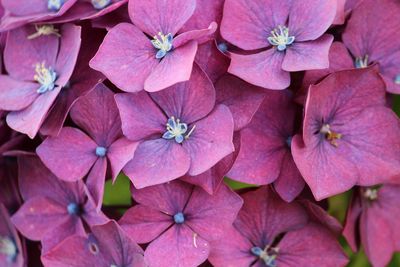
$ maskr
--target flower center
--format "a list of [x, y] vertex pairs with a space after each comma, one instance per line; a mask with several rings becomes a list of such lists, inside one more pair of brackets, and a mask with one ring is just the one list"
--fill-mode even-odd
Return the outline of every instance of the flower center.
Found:
[[259, 247], [252, 247], [251, 249], [251, 253], [256, 256], [263, 261], [266, 266], [271, 267], [276, 267], [276, 260], [279, 249], [278, 248], [270, 247], [269, 245], [267, 246], [266, 246], [264, 250]]
[[81, 211], [79, 205], [76, 203], [70, 203], [69, 205], [68, 203], [67, 210], [70, 215], [79, 215]]
[[398, 74], [395, 79], [395, 84], [396, 84], [400, 85], [400, 74]]
[[371, 201], [373, 201], [377, 199], [378, 197], [378, 189], [376, 188], [368, 188], [364, 190], [363, 196], [367, 199]]
[[355, 59], [355, 63], [354, 63], [356, 68], [367, 68], [369, 63], [369, 57], [370, 56], [366, 55], [363, 57], [358, 57]]
[[0, 236], [0, 253], [6, 256], [8, 262], [14, 262], [18, 253], [18, 249], [15, 243], [11, 238], [7, 237]]
[[64, 0], [48, 0], [48, 5], [47, 3], [48, 10], [53, 11], [59, 11], [64, 3]]
[[37, 91], [37, 93], [41, 94], [46, 92], [48, 91], [52, 91], [55, 87], [55, 81], [57, 77], [56, 73], [51, 67], [47, 68], [46, 69], [45, 64], [44, 62], [42, 63], [37, 63], [35, 69], [36, 74], [34, 76], [34, 80], [38, 82], [41, 85]]
[[166, 35], [162, 34], [164, 33], [159, 32], [158, 35], [159, 36], [155, 35], [151, 41], [152, 45], [159, 51], [156, 54], [156, 58], [158, 59], [162, 59], [167, 53], [173, 49], [173, 44], [172, 46], [173, 41], [173, 37], [171, 33], [169, 33]]
[[291, 145], [293, 137], [292, 136], [288, 136], [290, 137], [287, 137], [286, 141], [286, 145], [290, 148], [291, 148]]
[[36, 32], [28, 36], [27, 39], [29, 39], [29, 40], [37, 38], [41, 36], [49, 35], [53, 34], [57, 36], [57, 37], [61, 37], [61, 34], [59, 33], [59, 29], [56, 29], [53, 24], [52, 26], [51, 24], [49, 25], [35, 25]]
[[183, 224], [185, 220], [184, 214], [181, 212], [179, 212], [175, 214], [174, 217], [174, 222], [177, 224]]
[[169, 140], [174, 138], [176, 142], [180, 144], [181, 143], [186, 139], [188, 139], [193, 132], [196, 126], [194, 125], [190, 131], [186, 134], [188, 127], [186, 123], [182, 123], [179, 119], [174, 119], [176, 118], [172, 116], [172, 117], [168, 119], [166, 126], [167, 131], [163, 134], [162, 138], [167, 139]]
[[324, 134], [327, 141], [329, 141], [331, 145], [335, 146], [333, 147], [338, 147], [337, 140], [342, 138], [342, 134], [338, 133], [335, 132], [330, 129], [330, 125], [328, 124], [324, 124], [321, 128], [319, 132], [322, 134]]
[[94, 8], [100, 10], [108, 6], [111, 2], [111, 0], [91, 0], [91, 2]]
[[98, 157], [103, 157], [105, 156], [107, 152], [107, 148], [99, 146], [97, 147], [96, 148], [96, 152], [95, 152]]
[[295, 40], [295, 36], [289, 36], [289, 29], [285, 26], [281, 26], [279, 25], [278, 27], [271, 31], [271, 35], [267, 38], [270, 44], [274, 46], [276, 46], [278, 51], [282, 51], [286, 50], [287, 46], [292, 44]]

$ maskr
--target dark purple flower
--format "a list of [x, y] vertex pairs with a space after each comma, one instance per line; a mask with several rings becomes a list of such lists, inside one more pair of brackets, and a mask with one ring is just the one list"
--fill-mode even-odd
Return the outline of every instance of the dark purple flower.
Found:
[[[124, 91], [131, 92], [137, 92], [144, 89], [150, 92], [159, 91], [180, 82], [189, 80], [192, 70], [193, 63], [197, 49], [197, 44], [196, 40], [215, 32], [217, 24], [213, 23], [206, 29], [189, 31], [176, 35], [185, 23], [192, 15], [196, 7], [196, 0], [137, 0], [129, 2], [129, 14], [134, 25], [126, 23], [119, 24], [109, 31], [97, 54], [90, 62], [91, 67], [104, 73], [113, 83]], [[148, 36], [154, 38], [149, 40]]]
[[95, 204], [85, 193], [85, 186], [82, 181], [72, 182], [65, 182], [61, 181], [56, 177], [40, 162], [39, 158], [31, 156], [24, 156], [19, 158], [19, 182], [21, 194], [25, 202], [17, 212], [12, 216], [11, 220], [18, 230], [27, 238], [33, 240], [37, 240], [42, 242], [43, 251], [47, 251], [69, 236], [76, 234], [79, 235], [85, 235], [85, 224], [92, 225], [104, 223], [108, 220], [101, 212], [97, 212]]
[[300, 194], [305, 184], [293, 160], [291, 152], [291, 140], [294, 134], [295, 126], [296, 107], [292, 101], [291, 91], [270, 91], [265, 94], [265, 98], [260, 108], [248, 126], [240, 131], [240, 146], [236, 160], [232, 168], [227, 175], [230, 178], [250, 184], [264, 185], [274, 183], [274, 188], [284, 200], [291, 201]]
[[86, 182], [88, 188], [99, 209], [102, 201], [108, 162], [111, 167], [111, 177], [115, 180], [118, 174], [128, 161], [132, 159], [134, 153], [137, 146], [137, 142], [131, 142], [122, 136], [120, 119], [117, 107], [114, 100], [114, 94], [104, 84], [98, 84], [97, 87], [85, 96], [80, 98], [72, 108], [70, 114], [72, 119], [83, 131], [76, 128], [68, 127], [64, 127], [57, 137], [49, 137], [36, 149], [37, 153], [45, 165], [59, 178], [66, 181], [76, 181], [81, 179], [88, 174]]
[[28, 38], [35, 32], [34, 26], [28, 26], [13, 30], [8, 33], [7, 41], [4, 54], [4, 61], [6, 69], [9, 75], [0, 75], [0, 109], [6, 110], [11, 112], [7, 115], [7, 122], [10, 127], [17, 131], [27, 134], [30, 138], [34, 138], [46, 117], [47, 114], [62, 88], [67, 85], [73, 71], [77, 58], [80, 46], [80, 40], [81, 28], [70, 24], [65, 24], [59, 29], [53, 28], [55, 34], [39, 36], [33, 39]]
[[179, 181], [172, 182], [137, 190], [133, 189], [132, 196], [139, 204], [126, 212], [120, 222], [124, 230], [139, 243], [150, 243], [145, 252], [145, 259], [150, 267], [177, 266], [183, 266], [188, 267], [197, 266], [207, 259], [210, 249], [209, 241], [219, 239], [234, 220], [242, 204], [241, 198], [224, 185], [214, 195], [210, 195], [199, 187], [195, 187]]
[[400, 186], [387, 184], [380, 187], [365, 187], [356, 189], [353, 195], [352, 201], [347, 213], [347, 217], [345, 227], [343, 234], [354, 251], [357, 251], [361, 245], [372, 264], [376, 267], [383, 267], [388, 266], [394, 252], [400, 250], [400, 231], [398, 226], [400, 219], [400, 209], [399, 205], [400, 197]]
[[2, 0], [1, 4], [2, 4], [5, 10], [5, 13], [1, 20], [0, 27], [0, 31], [4, 31], [14, 29], [28, 23], [38, 22], [42, 22], [50, 19], [58, 17], [62, 15], [75, 4], [79, 0], [28, 0], [30, 1], [22, 0]]
[[23, 247], [17, 232], [15, 228], [10, 221], [9, 214], [3, 204], [0, 201], [0, 266], [11, 267], [22, 267], [26, 266], [25, 258], [24, 255], [26, 251]]
[[190, 81], [180, 83], [159, 92], [149, 93], [143, 91], [138, 93], [116, 94], [116, 101], [120, 112], [122, 123], [122, 131], [127, 138], [133, 141], [141, 141], [132, 160], [128, 163], [124, 169], [125, 174], [129, 176], [136, 188], [141, 188], [170, 181], [186, 174], [195, 176], [205, 172], [226, 156], [233, 152], [234, 148], [232, 140], [234, 124], [230, 110], [224, 105], [215, 105], [215, 89], [206, 74], [195, 64]]
[[213, 266], [218, 267], [227, 266], [234, 267], [251, 266], [263, 267], [315, 266], [345, 266], [347, 259], [334, 235], [320, 224], [309, 220], [305, 209], [298, 203], [294, 202], [289, 204], [280, 199], [274, 192], [267, 187], [263, 187], [257, 190], [243, 194], [244, 204], [238, 215], [232, 227], [228, 228], [223, 237], [211, 243], [211, 253], [209, 259]]
[[42, 261], [45, 267], [87, 267], [91, 266], [102, 267], [118, 267], [122, 266], [131, 267], [145, 267], [146, 265], [143, 256], [143, 251], [118, 225], [115, 221], [111, 221], [105, 224], [91, 227], [92, 233], [86, 237], [80, 236], [73, 236], [66, 239], [52, 250], [42, 256]]
[[[396, 33], [400, 32], [400, 23], [396, 20], [392, 18], [400, 17], [400, 6], [398, 0], [383, 0], [378, 3], [374, 0], [365, 0], [354, 9], [343, 34], [343, 41], [346, 46], [354, 57], [354, 65], [358, 68], [364, 68], [374, 63], [379, 63], [379, 68], [387, 87], [387, 91], [393, 93], [400, 93], [400, 35]], [[378, 40], [390, 40], [390, 42], [383, 42]]]
[[[228, 71], [233, 74], [255, 85], [272, 89], [286, 89], [290, 84], [290, 72], [301, 71], [311, 69], [323, 69], [329, 67], [328, 52], [334, 36], [324, 34], [333, 22], [336, 12], [337, 0], [310, 0], [294, 1], [284, 0], [280, 1], [268, 0], [225, 0], [223, 19], [221, 25], [221, 34], [227, 41], [240, 48], [251, 52], [244, 55], [231, 53], [231, 64]], [[261, 49], [265, 50], [260, 52], [252, 52]]]
[[292, 151], [295, 162], [300, 172], [311, 189], [314, 196], [318, 200], [346, 191], [355, 185], [369, 186], [384, 182], [382, 177], [392, 178], [400, 173], [400, 136], [399, 121], [395, 113], [385, 106], [385, 84], [374, 68], [335, 72], [317, 85], [310, 87], [305, 107], [305, 114], [303, 128], [303, 133], [295, 136], [292, 141]]

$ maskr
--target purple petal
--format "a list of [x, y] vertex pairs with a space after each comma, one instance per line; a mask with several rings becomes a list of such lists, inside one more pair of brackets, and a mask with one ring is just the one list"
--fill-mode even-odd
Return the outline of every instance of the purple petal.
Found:
[[92, 198], [96, 205], [98, 211], [101, 209], [103, 198], [104, 193], [105, 179], [107, 167], [107, 159], [105, 158], [98, 158], [94, 164], [87, 177], [86, 182], [88, 193]]
[[4, 75], [0, 75], [0, 109], [4, 110], [15, 111], [21, 110], [29, 106], [39, 95], [37, 92], [39, 85], [36, 83], [21, 81], [14, 79], [9, 76]]
[[177, 48], [183, 45], [192, 40], [195, 40], [204, 39], [204, 37], [211, 35], [215, 32], [216, 32], [218, 25], [214, 22], [212, 22], [208, 27], [208, 28], [198, 30], [194, 30], [182, 33], [175, 38], [173, 44], [174, 47]]
[[133, 157], [137, 147], [139, 144], [138, 142], [134, 142], [122, 137], [114, 142], [109, 148], [107, 152], [107, 158], [109, 159], [111, 167], [113, 182], [117, 177], [122, 169]]

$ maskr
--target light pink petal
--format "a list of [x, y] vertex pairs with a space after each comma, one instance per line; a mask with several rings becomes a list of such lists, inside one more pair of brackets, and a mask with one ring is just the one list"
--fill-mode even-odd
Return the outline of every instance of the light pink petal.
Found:
[[290, 1], [258, 0], [249, 1], [243, 0], [226, 0], [224, 7], [223, 18], [221, 24], [221, 33], [224, 39], [241, 48], [247, 50], [252, 50], [270, 46], [270, 45], [267, 39], [269, 37], [272, 30], [279, 25], [285, 25], [288, 15], [290, 7], [289, 5]]
[[223, 105], [218, 105], [210, 115], [194, 124], [196, 126], [189, 138], [183, 142], [183, 147], [191, 157], [191, 163], [189, 173], [192, 176], [200, 174], [212, 167], [222, 159], [234, 151], [233, 138], [233, 131], [234, 125], [232, 115], [229, 110], [229, 108]]
[[144, 243], [148, 243], [152, 241], [158, 237], [173, 224], [173, 219], [171, 216], [164, 213], [151, 207], [142, 205], [138, 205], [129, 209], [124, 215], [119, 222], [124, 231], [137, 242], [141, 244]]
[[208, 27], [208, 28], [196, 30], [185, 32], [179, 35], [174, 39], [173, 45], [176, 49], [177, 48], [183, 45], [192, 40], [198, 40], [213, 34], [217, 29], [218, 25], [214, 22], [212, 22]]
[[173, 116], [183, 122], [189, 124], [203, 118], [212, 111], [215, 105], [215, 90], [213, 85], [206, 75], [197, 64], [194, 64], [190, 80], [186, 82], [180, 83], [161, 91], [150, 94], [151, 98], [153, 99], [169, 118]]
[[197, 51], [197, 43], [192, 40], [184, 45], [169, 52], [167, 54], [161, 61], [157, 66], [155, 66], [151, 73], [147, 78], [144, 83], [144, 89], [149, 92], [154, 92], [162, 90], [177, 83], [189, 80], [190, 76], [191, 76], [194, 59]]
[[145, 252], [145, 259], [148, 263], [150, 267], [163, 267], [178, 266], [193, 267], [198, 266], [206, 260], [210, 251], [210, 245], [202, 237], [195, 234], [190, 228], [183, 224], [178, 226], [173, 226], [162, 235], [151, 243], [147, 248]]
[[37, 92], [37, 90], [40, 86], [36, 83], [20, 81], [12, 78], [6, 75], [0, 75], [0, 109], [4, 110], [8, 110], [15, 111], [23, 109], [29, 106], [39, 95]]
[[46, 117], [51, 107], [59, 93], [61, 89], [60, 87], [55, 87], [52, 91], [46, 92], [38, 96], [34, 102], [29, 106], [23, 110], [10, 112], [7, 116], [7, 123], [10, 127], [19, 132], [27, 134], [32, 140], [35, 137]]
[[159, 62], [155, 57], [156, 51], [147, 37], [136, 27], [127, 23], [120, 23], [109, 31], [95, 56], [89, 63], [92, 68], [101, 72], [113, 83], [119, 88], [127, 92], [137, 92], [143, 90], [145, 81], [153, 69]]
[[128, 6], [130, 18], [135, 25], [148, 35], [152, 37], [160, 32], [164, 34], [170, 33], [174, 36], [178, 31], [192, 15], [196, 7], [196, 0], [171, 0], [167, 1], [161, 0], [137, 0], [135, 1], [129, 1], [129, 6]]
[[97, 145], [86, 135], [78, 129], [69, 127], [63, 128], [58, 137], [48, 137], [36, 150], [38, 155], [46, 166], [59, 178], [66, 181], [75, 181], [83, 178], [88, 172], [97, 159], [95, 152]]
[[254, 85], [270, 89], [286, 89], [290, 84], [290, 74], [282, 69], [282, 64], [285, 54], [279, 52], [274, 49], [269, 49], [269, 50], [255, 54], [247, 55], [242, 55], [231, 53], [231, 63], [229, 67], [228, 72]]
[[117, 178], [122, 169], [133, 157], [137, 147], [139, 143], [131, 141], [123, 137], [114, 142], [108, 149], [107, 153], [107, 157], [110, 162], [113, 181]]
[[294, 35], [297, 41], [307, 41], [316, 39], [326, 32], [333, 22], [336, 14], [337, 0], [309, 0], [307, 1], [292, 1], [290, 14], [289, 15], [289, 22], [288, 26], [290, 33]]
[[157, 135], [161, 136], [166, 130], [166, 124], [168, 119], [156, 104], [149, 96], [147, 92], [142, 91], [142, 92], [131, 94], [115, 94], [115, 100], [118, 107], [122, 123], [122, 131], [127, 138], [134, 141], [138, 141], [150, 136]]
[[331, 45], [333, 41], [333, 36], [325, 34], [320, 38], [314, 41], [303, 42], [299, 43], [296, 42], [292, 45], [286, 50], [286, 55], [283, 61], [282, 66], [283, 69], [290, 72], [318, 69], [325, 69], [329, 67], [329, 50]]
[[107, 167], [107, 159], [103, 157], [104, 158], [98, 158], [94, 164], [87, 177], [86, 182], [88, 192], [95, 203], [98, 211], [101, 209], [103, 198], [104, 193], [105, 179]]
[[164, 183], [176, 179], [185, 174], [189, 170], [190, 164], [190, 157], [184, 148], [173, 140], [155, 139], [156, 140], [146, 141], [140, 144], [137, 148], [133, 159], [124, 167], [123, 171], [132, 181], [136, 188], [142, 188], [153, 185]]

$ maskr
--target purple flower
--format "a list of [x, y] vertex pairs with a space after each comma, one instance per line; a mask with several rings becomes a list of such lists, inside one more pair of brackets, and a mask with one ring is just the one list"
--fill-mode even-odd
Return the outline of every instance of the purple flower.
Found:
[[[11, 112], [7, 116], [7, 122], [10, 127], [17, 131], [27, 134], [30, 138], [34, 138], [42, 124], [52, 105], [63, 87], [67, 85], [73, 71], [77, 58], [80, 46], [80, 36], [81, 28], [70, 24], [65, 24], [60, 29], [52, 28], [55, 34], [39, 36], [33, 39], [28, 38], [36, 32], [33, 26], [23, 27], [9, 32], [4, 54], [4, 61], [6, 69], [9, 75], [0, 75], [0, 108]], [[44, 25], [48, 27], [54, 26]]]
[[98, 84], [97, 87], [85, 96], [80, 98], [72, 108], [70, 114], [72, 119], [84, 132], [76, 128], [68, 127], [64, 127], [57, 137], [49, 137], [36, 149], [37, 153], [45, 165], [59, 178], [66, 181], [78, 181], [88, 174], [86, 182], [88, 188], [98, 207], [101, 207], [108, 161], [110, 163], [111, 169], [111, 177], [115, 180], [118, 174], [128, 161], [132, 159], [137, 143], [128, 140], [122, 136], [120, 119], [117, 107], [114, 100], [114, 95], [104, 84]]
[[382, 267], [387, 266], [392, 257], [393, 253], [400, 250], [400, 232], [398, 227], [398, 223], [400, 219], [400, 210], [398, 205], [400, 198], [400, 186], [387, 184], [380, 187], [368, 187], [360, 188], [355, 190], [351, 204], [348, 210], [345, 228], [343, 233], [352, 249], [357, 251], [361, 243], [367, 256], [373, 265], [377, 267]]
[[144, 261], [143, 255], [143, 251], [118, 225], [115, 221], [111, 221], [105, 224], [91, 227], [92, 233], [86, 237], [80, 236], [75, 236], [69, 237], [52, 250], [41, 257], [42, 261], [46, 267], [86, 267], [90, 266], [103, 267], [130, 266], [139, 267], [143, 267], [147, 266]]
[[[169, 1], [159, 0], [137, 0], [129, 2], [129, 13], [132, 21], [135, 25], [124, 23], [119, 24], [109, 31], [97, 54], [90, 62], [91, 67], [102, 72], [118, 87], [127, 92], [138, 92], [144, 89], [150, 92], [159, 91], [180, 82], [189, 80], [192, 70], [193, 63], [197, 49], [197, 44], [195, 40], [213, 33], [216, 29], [216, 24], [212, 23], [207, 29], [189, 31], [176, 35], [185, 23], [192, 15], [196, 7], [196, 0], [173, 0]], [[146, 37], [150, 35], [152, 39]]]
[[[400, 16], [400, 6], [397, 0], [383, 0], [378, 3], [373, 0], [365, 0], [356, 7], [353, 11], [343, 35], [343, 42], [349, 49], [354, 58], [354, 65], [358, 68], [364, 68], [373, 63], [379, 63], [379, 68], [387, 87], [387, 91], [393, 93], [400, 93], [400, 36], [397, 34], [400, 30], [400, 23], [393, 18]], [[377, 40], [390, 40], [390, 42], [382, 42]]]
[[[231, 64], [228, 71], [233, 74], [255, 85], [272, 89], [286, 89], [290, 84], [290, 72], [301, 71], [311, 69], [323, 69], [329, 67], [328, 52], [334, 37], [323, 33], [332, 25], [336, 12], [337, 0], [313, 0], [293, 1], [285, 0], [281, 1], [267, 0], [226, 0], [221, 28], [221, 34], [225, 39], [241, 49], [250, 51], [243, 55], [231, 53]], [[261, 49], [265, 50], [260, 52], [253, 52]]]
[[292, 151], [295, 162], [300, 172], [311, 189], [314, 196], [318, 200], [346, 191], [355, 185], [369, 186], [383, 182], [383, 177], [392, 178], [400, 173], [400, 136], [399, 121], [395, 113], [385, 106], [385, 84], [374, 68], [343, 71], [338, 72], [329, 76], [317, 85], [310, 87], [305, 107], [305, 114], [303, 126], [303, 133], [295, 136], [292, 141]]
[[170, 181], [186, 174], [195, 176], [205, 172], [226, 156], [233, 152], [234, 148], [232, 140], [234, 124], [231, 113], [225, 105], [215, 105], [215, 90], [212, 84], [203, 71], [195, 64], [190, 81], [180, 83], [161, 91], [149, 94], [148, 92], [116, 94], [116, 101], [120, 112], [122, 123], [122, 131], [127, 138], [133, 141], [141, 141], [132, 160], [124, 167], [124, 173], [130, 177], [136, 188], [141, 188]]
[[126, 212], [120, 222], [123, 229], [139, 243], [150, 243], [145, 252], [145, 259], [150, 267], [155, 266], [159, 267], [168, 266], [197, 266], [206, 260], [210, 250], [209, 241], [219, 239], [234, 220], [242, 204], [241, 198], [224, 185], [214, 195], [210, 195], [199, 187], [195, 187], [179, 181], [172, 182], [137, 190], [133, 189], [132, 196], [139, 204]]
[[15, 228], [12, 224], [9, 217], [7, 210], [0, 201], [0, 265], [10, 267], [21, 267], [26, 266], [25, 258], [24, 255], [26, 252], [21, 242], [17, 232]]
[[50, 19], [58, 17], [62, 15], [75, 4], [79, 0], [28, 0], [30, 1], [22, 0], [2, 0], [1, 4], [2, 4], [5, 10], [5, 13], [1, 20], [0, 27], [0, 31], [4, 31], [14, 29], [28, 23], [38, 22], [42, 22]]
[[42, 242], [43, 251], [47, 251], [69, 236], [76, 234], [79, 235], [85, 235], [85, 224], [92, 225], [104, 223], [108, 220], [102, 213], [96, 211], [95, 203], [85, 193], [84, 184], [80, 181], [70, 183], [61, 181], [50, 172], [40, 161], [37, 157], [27, 156], [19, 157], [19, 174], [20, 192], [25, 202], [17, 212], [12, 216], [11, 220], [18, 230], [27, 238], [33, 240], [37, 240]]
[[320, 224], [308, 219], [306, 211], [299, 203], [294, 202], [289, 204], [283, 201], [267, 187], [263, 187], [258, 190], [246, 193], [242, 196], [244, 200], [244, 204], [238, 215], [232, 227], [228, 228], [223, 237], [210, 243], [212, 248], [209, 260], [216, 267], [229, 266], [233, 267], [252, 266], [284, 267], [295, 266], [343, 266], [348, 262], [340, 246], [331, 232]]
[[296, 107], [292, 101], [291, 95], [289, 91], [270, 91], [265, 94], [265, 98], [261, 106], [248, 126], [240, 131], [240, 146], [236, 160], [227, 176], [236, 180], [251, 184], [263, 185], [273, 183], [275, 189], [282, 198], [287, 201], [291, 201], [300, 194], [305, 184], [293, 160], [291, 152], [291, 140], [294, 134], [295, 125]]

